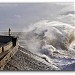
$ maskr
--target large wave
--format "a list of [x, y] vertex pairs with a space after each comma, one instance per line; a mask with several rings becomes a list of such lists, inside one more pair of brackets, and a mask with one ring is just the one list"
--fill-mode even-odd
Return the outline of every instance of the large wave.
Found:
[[45, 21], [41, 21], [35, 24], [30, 26], [28, 30], [26, 30], [26, 33], [24, 29], [25, 34], [22, 35], [22, 36], [24, 43], [24, 47], [31, 51], [32, 52], [37, 54], [38, 51], [38, 53], [47, 54], [48, 56], [49, 52], [51, 55], [51, 52], [59, 50], [68, 50], [69, 48], [69, 47], [74, 40], [75, 36], [75, 27], [68, 24], [56, 21], [49, 22], [48, 20], [43, 20]]
[[[21, 45], [26, 49], [35, 54], [36, 54], [47, 61], [49, 63], [55, 64], [56, 65], [61, 66], [63, 65], [61, 64], [67, 65], [66, 63], [64, 64], [64, 60], [65, 62], [69, 62], [71, 65], [73, 61], [74, 62], [74, 60], [72, 61], [71, 62], [68, 58], [72, 58], [70, 57], [74, 58], [75, 57], [71, 55], [73, 54], [74, 55], [73, 53], [75, 53], [74, 46], [75, 48], [75, 41], [74, 43], [75, 39], [75, 26], [68, 24], [57, 21], [53, 21], [51, 22], [48, 20], [45, 20], [38, 22], [33, 25], [32, 25], [26, 30], [24, 30], [24, 32], [21, 36], [21, 40], [22, 44]], [[73, 52], [69, 53], [71, 52], [68, 50], [73, 50]], [[51, 58], [55, 56], [55, 57], [57, 59]], [[67, 59], [63, 59], [61, 58], [66, 58], [67, 57]], [[57, 61], [58, 63], [58, 64], [56, 63]], [[60, 60], [59, 58], [60, 56]], [[63, 62], [61, 62], [62, 60]], [[57, 54], [54, 54], [55, 53]]]

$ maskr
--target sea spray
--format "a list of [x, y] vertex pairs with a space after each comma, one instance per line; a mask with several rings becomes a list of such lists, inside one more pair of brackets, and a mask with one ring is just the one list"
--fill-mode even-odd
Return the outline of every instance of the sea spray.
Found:
[[75, 35], [73, 34], [75, 31], [75, 27], [71, 26], [71, 25], [56, 21], [54, 21], [50, 22], [46, 20], [47, 21], [43, 20], [45, 21], [41, 21], [35, 24], [30, 26], [28, 30], [24, 30], [25, 33], [23, 33], [21, 39], [22, 37], [22, 40], [24, 48], [32, 52], [33, 53], [45, 58], [49, 61], [48, 62], [50, 61], [49, 58], [46, 57], [50, 57], [50, 59], [52, 55], [53, 57], [53, 53], [56, 52], [58, 53], [58, 50], [68, 50], [69, 49], [69, 45], [71, 44], [75, 37], [74, 38]]

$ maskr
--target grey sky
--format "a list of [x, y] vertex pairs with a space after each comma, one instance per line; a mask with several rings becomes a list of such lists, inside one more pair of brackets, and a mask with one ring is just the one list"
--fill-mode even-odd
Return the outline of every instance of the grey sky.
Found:
[[9, 26], [13, 31], [21, 31], [25, 28], [26, 28], [31, 24], [35, 24], [33, 23], [37, 22], [41, 20], [44, 20], [49, 19], [50, 21], [57, 20], [56, 16], [57, 17], [61, 15], [62, 14], [66, 14], [64, 12], [74, 11], [73, 3], [25, 3], [19, 4], [21, 3], [17, 4], [18, 3], [12, 4], [13, 3], [6, 4], [2, 4], [1, 2], [0, 7], [0, 31], [4, 31], [8, 30]]

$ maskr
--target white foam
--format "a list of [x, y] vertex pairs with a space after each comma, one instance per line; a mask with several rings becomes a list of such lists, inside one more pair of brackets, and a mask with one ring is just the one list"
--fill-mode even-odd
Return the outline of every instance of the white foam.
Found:
[[72, 33], [75, 32], [75, 27], [68, 24], [57, 21], [55, 21], [49, 22], [48, 20], [44, 20], [39, 22], [38, 22], [34, 24], [34, 25], [29, 27], [29, 29], [24, 35], [25, 48], [26, 48], [32, 52], [37, 54], [37, 53], [41, 52], [41, 51], [44, 45], [44, 47], [46, 47], [46, 48], [47, 50], [52, 52], [52, 50], [48, 48], [46, 46], [51, 45], [55, 48], [58, 49], [56, 48], [62, 49], [62, 47], [66, 49], [68, 48], [69, 44], [68, 40], [72, 39], [70, 37], [71, 34], [73, 34], [73, 35], [72, 35], [74, 39], [74, 34]]

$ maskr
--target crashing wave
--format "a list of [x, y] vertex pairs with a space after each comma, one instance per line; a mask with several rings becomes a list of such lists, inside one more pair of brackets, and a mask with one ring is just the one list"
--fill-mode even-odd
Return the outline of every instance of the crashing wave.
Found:
[[[24, 29], [24, 31], [25, 33], [21, 35], [22, 40], [21, 38], [21, 40], [23, 44], [24, 48], [32, 52], [33, 53], [38, 55], [47, 62], [49, 63], [53, 63], [53, 64], [57, 65], [56, 62], [57, 61], [58, 63], [58, 67], [60, 64], [60, 67], [63, 62], [59, 64], [59, 61], [63, 60], [64, 58], [67, 59], [72, 58], [70, 57], [74, 58], [74, 56], [72, 56], [72, 53], [74, 53], [74, 51], [70, 53], [67, 52], [71, 52], [68, 50], [73, 50], [75, 43], [74, 40], [75, 42], [75, 27], [71, 25], [57, 21], [55, 21], [49, 22], [48, 20], [44, 20], [44, 21], [37, 22], [36, 24], [30, 26], [28, 30], [25, 31]], [[53, 59], [54, 56], [56, 59]], [[61, 58], [61, 60], [58, 59]], [[68, 62], [70, 62], [69, 60]]]
[[28, 29], [28, 33], [27, 31], [25, 36], [27, 37], [24, 38], [26, 42], [26, 46], [28, 46], [28, 48], [33, 49], [33, 46], [35, 50], [38, 49], [36, 50], [42, 49], [42, 47], [47, 45], [51, 45], [57, 49], [61, 49], [65, 50], [63, 49], [67, 50], [68, 50], [68, 49], [70, 45], [73, 41], [75, 37], [75, 27], [68, 24], [67, 24], [60, 22], [56, 21], [50, 22], [46, 20], [47, 21], [42, 21], [35, 24], [33, 25], [35, 26], [31, 26], [29, 30]]

